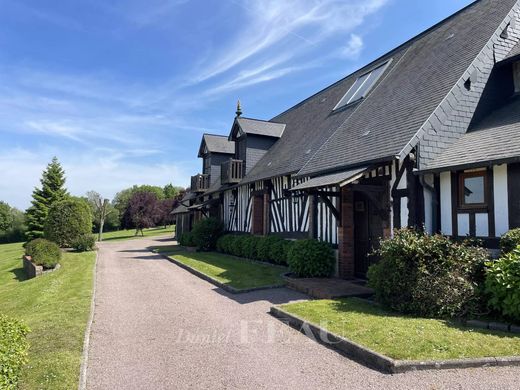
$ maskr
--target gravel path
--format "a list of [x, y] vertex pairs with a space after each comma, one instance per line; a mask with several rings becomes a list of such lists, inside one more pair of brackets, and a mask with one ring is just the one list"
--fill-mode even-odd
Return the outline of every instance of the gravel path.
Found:
[[100, 248], [97, 273], [97, 293], [89, 354], [87, 377], [87, 389], [291, 389], [490, 389], [519, 389], [520, 368], [497, 368], [419, 372], [390, 376], [364, 367], [323, 346], [319, 345], [267, 314], [271, 305], [306, 298], [286, 288], [232, 296], [145, 249], [152, 245], [168, 245], [165, 239], [144, 239], [116, 243], [103, 243]]

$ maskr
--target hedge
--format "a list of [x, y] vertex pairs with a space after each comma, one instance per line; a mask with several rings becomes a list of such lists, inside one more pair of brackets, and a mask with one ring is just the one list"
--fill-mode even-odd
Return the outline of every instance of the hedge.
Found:
[[7, 389], [12, 390], [16, 389], [22, 367], [29, 362], [27, 358], [29, 345], [26, 339], [29, 329], [26, 325], [19, 321], [8, 317], [4, 315], [0, 315], [0, 389]]
[[181, 246], [188, 247], [195, 247], [196, 245], [193, 235], [191, 232], [187, 232], [182, 234], [181, 235], [179, 238], [179, 243]]
[[321, 241], [308, 239], [304, 240], [296, 241], [289, 250], [287, 256], [287, 260], [290, 268], [297, 276], [306, 278], [319, 277], [330, 277], [334, 270], [335, 258], [334, 253], [330, 245]]
[[205, 218], [195, 223], [191, 232], [192, 237], [194, 243], [198, 250], [203, 251], [210, 251], [216, 248], [217, 241], [219, 237], [223, 234], [224, 227], [221, 221], [215, 218]]
[[520, 244], [520, 228], [516, 229], [513, 229], [503, 235], [500, 240], [500, 248], [503, 256], [504, 255], [511, 252], [517, 248]]

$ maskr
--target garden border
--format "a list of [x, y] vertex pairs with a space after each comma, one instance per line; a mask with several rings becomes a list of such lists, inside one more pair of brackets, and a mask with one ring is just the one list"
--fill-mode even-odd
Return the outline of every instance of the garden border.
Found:
[[276, 285], [271, 285], [246, 289], [238, 289], [227, 285], [213, 278], [208, 275], [189, 266], [183, 263], [176, 259], [165, 254], [153, 252], [163, 257], [169, 261], [198, 277], [228, 292], [234, 294], [239, 294], [257, 291], [266, 290], [285, 287], [285, 283], [280, 284]]
[[[291, 314], [276, 306], [272, 306], [270, 310], [270, 314], [292, 327], [308, 336], [311, 336], [306, 332], [311, 332], [314, 339], [324, 345], [334, 349], [351, 358], [359, 363], [387, 374], [397, 374], [412, 371], [424, 370], [455, 369], [486, 367], [515, 366], [520, 366], [520, 356], [504, 357], [496, 357], [465, 359], [442, 360], [434, 361], [431, 360], [419, 361], [395, 360], [354, 342], [340, 336], [333, 334], [317, 325], [302, 319], [295, 315]], [[319, 340], [324, 339], [331, 341], [329, 344]]]

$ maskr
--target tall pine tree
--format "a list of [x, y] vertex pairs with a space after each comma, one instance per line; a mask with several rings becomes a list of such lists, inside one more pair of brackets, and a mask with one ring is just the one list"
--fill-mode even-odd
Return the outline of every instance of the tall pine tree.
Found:
[[50, 206], [55, 202], [62, 200], [69, 195], [64, 187], [65, 181], [65, 172], [55, 156], [43, 173], [41, 180], [41, 188], [34, 188], [33, 195], [32, 206], [26, 212], [28, 228], [27, 237], [30, 240], [43, 237], [43, 230]]

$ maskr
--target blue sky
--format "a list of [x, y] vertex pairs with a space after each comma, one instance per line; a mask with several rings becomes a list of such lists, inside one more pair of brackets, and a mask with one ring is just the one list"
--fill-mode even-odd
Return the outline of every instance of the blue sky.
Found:
[[360, 67], [470, 3], [466, 0], [439, 0], [428, 2], [408, 0], [70, 0], [0, 0], [0, 179], [0, 199], [22, 209], [28, 207], [32, 189], [38, 182], [42, 170], [54, 155], [58, 156], [67, 173], [67, 186], [72, 194], [81, 195], [92, 188], [110, 198], [119, 190], [134, 184], [173, 184], [185, 186], [201, 165], [195, 156], [203, 132], [227, 134], [231, 127], [237, 99], [241, 100], [245, 116], [268, 119]]

